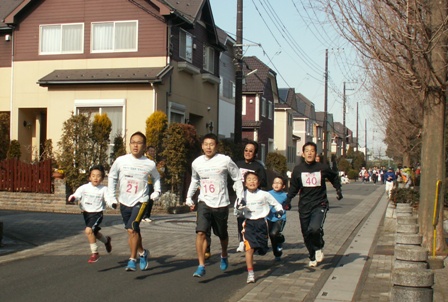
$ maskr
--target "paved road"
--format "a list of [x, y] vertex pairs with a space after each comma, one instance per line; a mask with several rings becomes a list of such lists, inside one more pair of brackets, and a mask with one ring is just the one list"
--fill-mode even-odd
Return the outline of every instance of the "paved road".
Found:
[[150, 271], [125, 272], [124, 267], [128, 258], [127, 237], [118, 215], [106, 215], [103, 224], [103, 233], [112, 236], [113, 250], [109, 255], [100, 247], [101, 260], [94, 264], [88, 264], [89, 248], [83, 232], [83, 219], [80, 215], [0, 211], [0, 220], [4, 222], [5, 241], [0, 251], [0, 301], [95, 301], [102, 300], [121, 301], [125, 299], [150, 299], [154, 301], [256, 301], [281, 297], [283, 301], [314, 300], [340, 259], [340, 251], [370, 213], [383, 191], [376, 185], [355, 183], [343, 187], [344, 199], [336, 202], [333, 188], [329, 189], [331, 204], [325, 227], [326, 259], [318, 269], [309, 269], [307, 255], [300, 232], [296, 204], [288, 215], [288, 222], [284, 231], [286, 238], [284, 259], [280, 262], [274, 262], [272, 254], [255, 257], [256, 284], [246, 285], [246, 273], [243, 253], [234, 253], [237, 243], [235, 218], [230, 217], [230, 267], [224, 274], [219, 269], [218, 239], [213, 236], [212, 257], [207, 267], [207, 275], [202, 279], [193, 278], [192, 274], [197, 265], [194, 247], [194, 213], [175, 215], [158, 215], [153, 223], [141, 225], [145, 245], [151, 250]]

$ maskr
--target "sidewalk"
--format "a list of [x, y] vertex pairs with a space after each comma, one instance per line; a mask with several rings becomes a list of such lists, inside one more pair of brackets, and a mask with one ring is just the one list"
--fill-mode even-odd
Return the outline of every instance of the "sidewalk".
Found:
[[[325, 222], [325, 259], [317, 268], [309, 268], [307, 254], [300, 231], [298, 214], [296, 208], [288, 213], [288, 220], [284, 232], [286, 239], [282, 261], [275, 263], [271, 252], [262, 257], [256, 256], [254, 262], [272, 263], [272, 267], [265, 276], [256, 271], [257, 282], [246, 286], [229, 301], [257, 301], [271, 299], [286, 301], [390, 301], [391, 277], [394, 259], [394, 233], [387, 231], [383, 224], [387, 205], [383, 186], [379, 186], [370, 194], [349, 196], [357, 202], [350, 211], [345, 213], [338, 211], [336, 202], [334, 202]], [[4, 246], [0, 248], [0, 264], [19, 259], [47, 253], [62, 255], [85, 254], [85, 236], [80, 228], [79, 214], [71, 216], [48, 213], [35, 214], [24, 212], [9, 215], [3, 211], [1, 220], [5, 222]], [[195, 259], [194, 242], [195, 213], [176, 215], [156, 215], [153, 223], [142, 223], [142, 235], [150, 242], [151, 256], [164, 255], [167, 249], [178, 259]], [[121, 225], [121, 217], [117, 215], [106, 215], [102, 227], [105, 232], [112, 237], [115, 242], [125, 242], [126, 238]], [[448, 301], [448, 268], [435, 270], [434, 301]], [[229, 217], [229, 250], [231, 263], [244, 263], [244, 254], [234, 252], [237, 245], [235, 220]], [[114, 247], [114, 254], [126, 256], [128, 252], [127, 245], [117, 243]], [[212, 237], [212, 255], [217, 256], [219, 247], [216, 237]], [[15, 228], [20, 228], [22, 232], [28, 234], [27, 238], [19, 238], [11, 231]], [[71, 219], [75, 223], [67, 223], [67, 219]], [[58, 233], [53, 232], [54, 227], [58, 228]], [[329, 196], [333, 201], [335, 196]]]

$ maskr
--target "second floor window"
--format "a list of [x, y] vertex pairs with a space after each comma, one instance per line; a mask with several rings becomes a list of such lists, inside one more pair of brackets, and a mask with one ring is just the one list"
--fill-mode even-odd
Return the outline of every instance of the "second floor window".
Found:
[[269, 101], [268, 104], [268, 118], [272, 120], [273, 118], [273, 105], [272, 101]]
[[208, 46], [204, 46], [204, 53], [203, 66], [204, 70], [211, 72], [209, 73], [214, 73], [214, 69], [215, 61], [214, 63], [215, 56], [215, 52], [213, 48]]
[[193, 39], [192, 35], [185, 31], [181, 30], [180, 29], [179, 38], [180, 36], [179, 47], [179, 56], [189, 62], [192, 63], [193, 49]]
[[110, 22], [92, 23], [92, 52], [122, 52], [137, 51], [138, 32], [137, 25], [137, 21], [118, 21], [116, 22]]
[[39, 54], [43, 55], [58, 54], [83, 53], [83, 37], [84, 25], [81, 23], [74, 24], [65, 24], [43, 25], [40, 26], [40, 43]]
[[267, 102], [265, 98], [263, 97], [262, 96], [261, 107], [261, 115], [262, 117], [266, 117], [267, 113]]

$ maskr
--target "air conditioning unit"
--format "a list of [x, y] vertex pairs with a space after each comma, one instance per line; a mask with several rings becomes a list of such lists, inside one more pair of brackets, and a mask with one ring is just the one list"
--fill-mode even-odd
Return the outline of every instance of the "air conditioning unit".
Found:
[[8, 34], [6, 35], [5, 36], [5, 41], [10, 41], [11, 40], [11, 36]]

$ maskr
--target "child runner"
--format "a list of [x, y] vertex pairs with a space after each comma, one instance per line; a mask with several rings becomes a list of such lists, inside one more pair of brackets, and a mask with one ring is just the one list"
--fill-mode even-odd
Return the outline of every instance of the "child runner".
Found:
[[253, 268], [253, 256], [255, 251], [257, 251], [259, 255], [265, 255], [268, 250], [268, 227], [266, 217], [270, 211], [270, 206], [273, 206], [279, 216], [283, 215], [283, 207], [272, 195], [265, 191], [259, 190], [259, 178], [256, 172], [249, 171], [245, 173], [244, 182], [246, 189], [244, 193], [243, 201], [241, 201], [236, 206], [236, 208], [243, 212], [245, 219], [243, 223], [243, 231], [242, 231], [245, 247], [246, 264], [248, 272], [247, 283], [255, 283], [255, 278]]
[[[130, 139], [130, 144], [131, 154], [127, 154], [119, 157], [114, 161], [109, 173], [109, 180], [108, 193], [114, 204], [117, 203], [116, 191], [118, 184], [119, 192], [118, 198], [120, 203], [120, 210], [125, 228], [128, 234], [128, 242], [130, 250], [130, 257], [125, 271], [136, 271], [137, 253], [139, 254], [139, 266], [142, 271], [148, 269], [148, 261], [149, 251], [143, 248], [141, 235], [139, 226], [147, 205], [149, 199], [155, 201], [159, 200], [161, 187], [160, 184], [160, 176], [156, 168], [155, 162], [149, 159], [144, 155], [146, 143], [146, 136], [140, 132], [135, 132]], [[154, 192], [149, 195], [148, 180], [149, 176], [153, 178]]]
[[[271, 206], [271, 210], [268, 215], [267, 218], [269, 229], [269, 236], [270, 238], [274, 256], [275, 256], [275, 260], [280, 261], [282, 254], [282, 243], [284, 243], [285, 239], [284, 235], [281, 233], [286, 223], [286, 212], [280, 217], [277, 216], [275, 207]], [[282, 205], [286, 202], [287, 194], [284, 190], [285, 188], [285, 180], [280, 176], [276, 176], [273, 181], [272, 188], [274, 189], [268, 192]]]
[[[107, 197], [107, 187], [101, 184], [102, 180], [104, 179], [105, 173], [103, 166], [97, 165], [90, 168], [89, 173], [89, 183], [83, 185], [78, 188], [75, 193], [69, 196], [68, 201], [71, 203], [75, 201], [80, 201], [79, 205], [82, 211], [86, 227], [85, 232], [90, 245], [91, 253], [92, 253], [87, 263], [92, 263], [97, 262], [99, 258], [98, 246], [96, 242], [97, 239], [104, 243], [108, 253], [112, 252], [111, 238], [100, 233], [101, 228], [100, 225], [103, 219], [103, 211], [105, 210]], [[107, 204], [111, 206], [113, 206], [109, 203]]]

